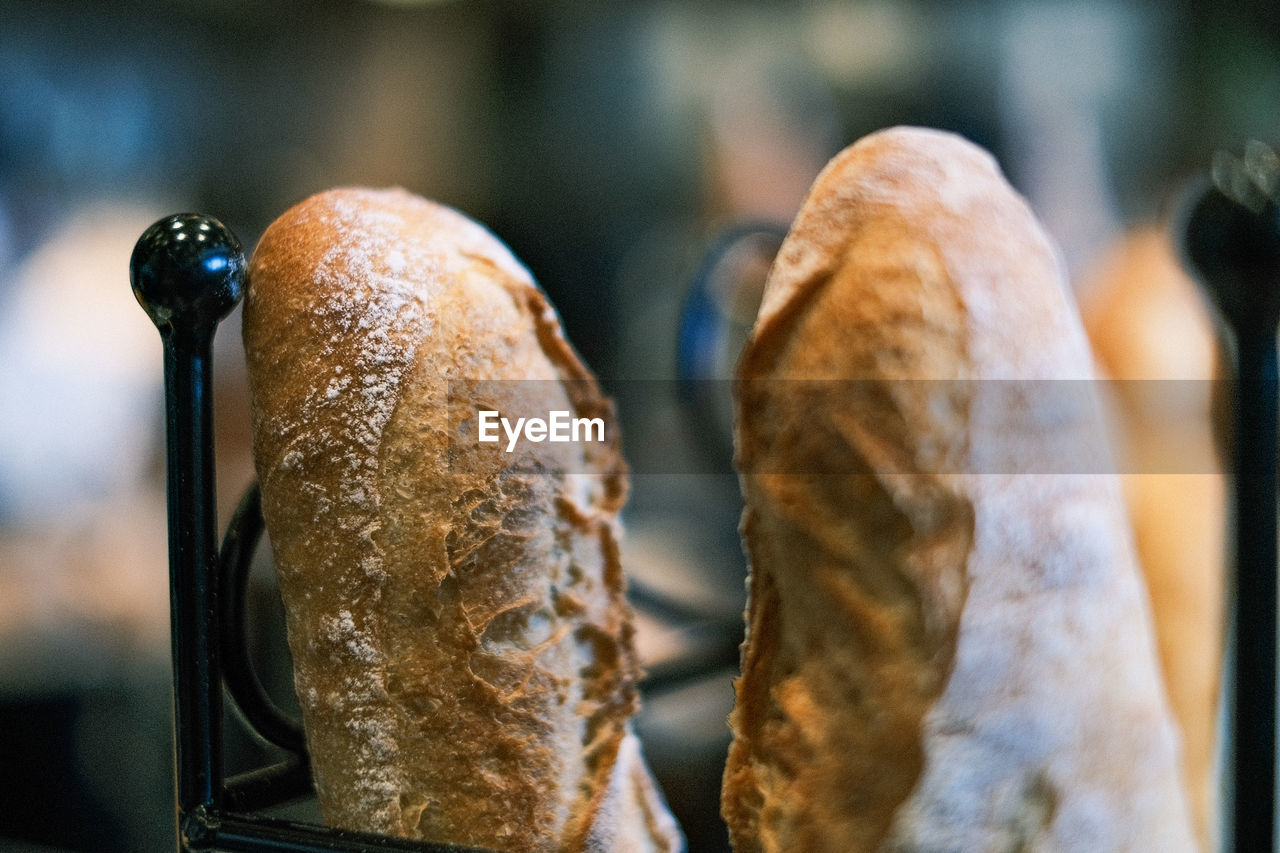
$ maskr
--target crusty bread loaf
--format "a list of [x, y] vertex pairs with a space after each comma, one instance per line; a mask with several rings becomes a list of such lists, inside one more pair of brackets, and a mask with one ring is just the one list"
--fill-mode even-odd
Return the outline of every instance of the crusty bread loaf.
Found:
[[1126, 457], [1123, 482], [1139, 560], [1150, 596], [1158, 650], [1170, 702], [1183, 737], [1183, 772], [1198, 834], [1203, 846], [1210, 847], [1215, 825], [1217, 712], [1223, 642], [1223, 598], [1226, 556], [1226, 487], [1213, 452], [1211, 385], [1218, 361], [1211, 315], [1193, 281], [1180, 266], [1168, 230], [1148, 224], [1124, 234], [1090, 270], [1079, 289], [1083, 322], [1102, 371], [1109, 377]]
[[[641, 758], [628, 721], [637, 704], [637, 668], [619, 558], [617, 518], [628, 485], [610, 405], [564, 339], [556, 315], [523, 266], [489, 232], [456, 212], [398, 190], [344, 189], [319, 194], [292, 208], [266, 230], [250, 264], [244, 326], [254, 417], [254, 445], [267, 530], [274, 550], [317, 792], [326, 822], [335, 826], [509, 851], [674, 850], [683, 842]], [[477, 411], [539, 408], [606, 420], [604, 442], [523, 443], [517, 451], [477, 440]]]
[[[871, 135], [840, 154], [819, 176], [772, 268], [755, 328], [740, 363], [737, 458], [746, 502], [743, 531], [751, 566], [750, 597], [722, 807], [737, 851], [749, 851], [1183, 851], [1194, 847], [1178, 770], [1177, 744], [1157, 672], [1147, 609], [1114, 476], [1037, 467], [1057, 434], [1088, 431], [1091, 408], [1042, 406], [1038, 394], [1057, 385], [993, 380], [1085, 380], [1091, 376], [1090, 355], [1055, 250], [987, 153], [948, 133], [894, 128]], [[829, 402], [809, 396], [826, 384]], [[1084, 421], [1062, 423], [1063, 411]]]

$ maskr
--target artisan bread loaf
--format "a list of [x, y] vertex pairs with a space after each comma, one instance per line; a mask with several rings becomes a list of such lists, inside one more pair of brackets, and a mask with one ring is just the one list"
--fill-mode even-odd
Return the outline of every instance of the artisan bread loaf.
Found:
[[[342, 189], [316, 195], [291, 209], [267, 229], [251, 260], [243, 323], [253, 405], [254, 447], [266, 526], [274, 552], [317, 792], [325, 820], [332, 826], [509, 851], [676, 850], [681, 837], [645, 766], [628, 722], [637, 705], [637, 669], [618, 547], [618, 516], [628, 485], [612, 408], [563, 337], [556, 315], [523, 266], [489, 232], [456, 212], [399, 190]], [[555, 443], [478, 442], [478, 412], [540, 409], [602, 420], [604, 440]]]
[[742, 529], [751, 567], [747, 623], [722, 808], [737, 851], [1183, 851], [1194, 847], [1178, 770], [1178, 749], [1155, 659], [1148, 608], [1132, 554], [1118, 483], [1055, 445], [1092, 432], [1095, 407], [1072, 402], [1092, 377], [1090, 353], [1053, 247], [989, 155], [955, 135], [901, 127], [873, 134], [841, 153], [819, 176], [778, 255], [738, 375], [737, 459], [746, 505]]
[[1215, 825], [1217, 713], [1223, 643], [1223, 598], [1226, 558], [1226, 485], [1213, 451], [1211, 387], [1219, 362], [1210, 312], [1192, 280], [1180, 266], [1168, 230], [1148, 224], [1124, 234], [1093, 267], [1079, 288], [1082, 318], [1101, 370], [1109, 378], [1125, 460], [1123, 483], [1139, 561], [1148, 588], [1164, 682], [1183, 738], [1183, 773], [1200, 841], [1209, 847]]

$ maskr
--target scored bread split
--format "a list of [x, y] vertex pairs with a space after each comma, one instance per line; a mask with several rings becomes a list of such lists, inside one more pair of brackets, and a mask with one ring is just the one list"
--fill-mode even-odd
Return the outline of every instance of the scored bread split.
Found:
[[[253, 407], [254, 447], [266, 525], [276, 562], [304, 725], [322, 814], [331, 826], [507, 851], [671, 851], [683, 849], [682, 837], [645, 764], [629, 721], [637, 706], [637, 666], [618, 550], [618, 519], [628, 486], [611, 405], [563, 337], [557, 316], [527, 271], [491, 233], [455, 211], [398, 190], [337, 189], [314, 196], [289, 210], [267, 229], [251, 260], [243, 324]], [[526, 444], [518, 453], [477, 441], [477, 411], [532, 408], [604, 419], [606, 441]]]
[[988, 153], [952, 134], [897, 127], [868, 136], [836, 157], [819, 176], [775, 261], [752, 336], [739, 364], [736, 458], [745, 499], [743, 534], [751, 568], [746, 630], [722, 807], [736, 851], [1181, 851], [1195, 849], [1178, 763], [1178, 744], [1157, 669], [1145, 592], [1136, 568], [1117, 479], [1091, 457], [1062, 450], [1103, 430], [1089, 398], [1092, 360], [1055, 249]]

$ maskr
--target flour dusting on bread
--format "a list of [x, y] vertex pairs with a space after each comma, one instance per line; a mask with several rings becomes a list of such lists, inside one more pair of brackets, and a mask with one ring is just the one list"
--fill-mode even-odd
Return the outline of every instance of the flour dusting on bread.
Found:
[[[636, 708], [638, 675], [617, 541], [626, 477], [611, 405], [563, 337], [557, 317], [527, 271], [496, 238], [461, 214], [398, 190], [344, 189], [320, 194], [291, 209], [267, 230], [251, 262], [245, 322], [264, 517], [275, 552], [317, 791], [326, 820], [335, 826], [510, 851], [578, 851], [682, 849], [682, 840], [639, 754], [627, 722]], [[607, 419], [609, 441], [589, 445], [538, 445], [517, 455], [462, 440], [457, 428], [480, 409], [517, 407], [533, 398], [551, 408]]]

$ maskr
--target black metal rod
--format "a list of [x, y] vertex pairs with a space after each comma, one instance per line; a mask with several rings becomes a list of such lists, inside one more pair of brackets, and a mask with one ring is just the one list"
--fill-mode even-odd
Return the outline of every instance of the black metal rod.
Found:
[[168, 522], [170, 542], [171, 609], [174, 674], [174, 711], [179, 810], [186, 812], [199, 806], [216, 809], [221, 803], [223, 776], [221, 753], [222, 704], [217, 629], [218, 618], [214, 534], [216, 509], [212, 452], [212, 402], [208, 391], [211, 379], [211, 336], [188, 333], [174, 332], [164, 336], [164, 365], [166, 389]]
[[311, 825], [254, 816], [235, 815], [223, 817], [210, 827], [207, 849], [240, 853], [258, 853], [262, 851], [288, 851], [292, 853], [330, 853], [335, 850], [350, 853], [380, 853], [384, 851], [411, 851], [415, 853], [488, 853], [480, 849], [410, 840], [357, 832], [322, 828]]
[[1231, 789], [1232, 825], [1236, 852], [1272, 850], [1275, 809], [1276, 726], [1277, 476], [1277, 355], [1274, 334], [1238, 336], [1234, 447], [1234, 503], [1236, 515], [1234, 613], [1230, 623], [1229, 646], [1235, 653], [1231, 716], [1234, 738]]
[[202, 830], [207, 816], [219, 812], [223, 797], [222, 736], [222, 701], [218, 635], [216, 523], [211, 384], [212, 341], [218, 324], [239, 301], [244, 285], [245, 259], [237, 238], [214, 218], [181, 213], [156, 222], [137, 240], [130, 262], [130, 278], [134, 295], [157, 327], [163, 342], [166, 403], [167, 487], [177, 800], [177, 848], [184, 850], [196, 843], [188, 830]]
[[271, 808], [296, 800], [313, 793], [310, 765], [304, 756], [289, 759], [279, 763], [233, 776], [226, 781], [224, 793], [224, 807], [230, 811], [249, 812]]

